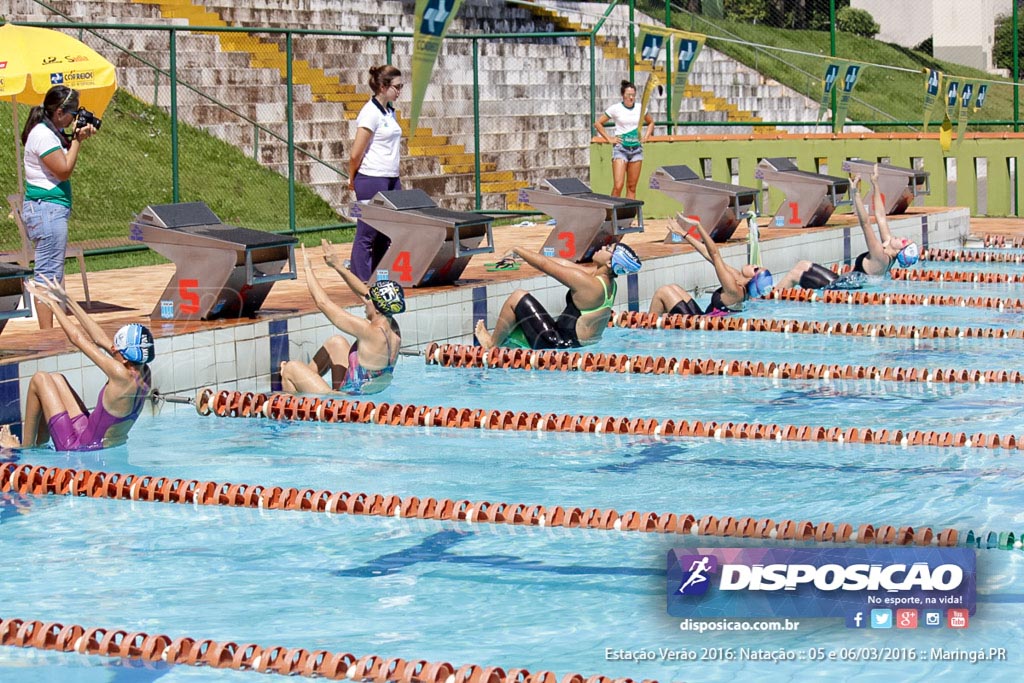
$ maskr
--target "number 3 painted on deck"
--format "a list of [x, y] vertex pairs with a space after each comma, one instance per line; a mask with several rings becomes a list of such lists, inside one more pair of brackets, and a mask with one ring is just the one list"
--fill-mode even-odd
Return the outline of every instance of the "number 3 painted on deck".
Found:
[[560, 256], [567, 259], [571, 259], [576, 255], [575, 234], [568, 231], [558, 233], [558, 239], [563, 241], [565, 247], [557, 253]]

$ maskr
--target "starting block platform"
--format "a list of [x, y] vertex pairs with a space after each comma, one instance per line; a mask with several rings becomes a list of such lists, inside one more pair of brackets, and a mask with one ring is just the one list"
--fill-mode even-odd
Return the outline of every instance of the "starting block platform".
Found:
[[[657, 190], [681, 203], [687, 217], [700, 221], [715, 242], [724, 243], [732, 236], [743, 214], [751, 210], [757, 210], [758, 189], [703, 179], [687, 165], [660, 166], [650, 176], [649, 187]], [[665, 243], [678, 243], [684, 241], [678, 234], [670, 230], [665, 239]]]
[[[878, 163], [878, 186], [887, 215], [902, 214], [911, 206], [918, 196], [930, 194], [930, 175], [927, 171]], [[876, 162], [851, 158], [843, 163], [843, 171], [854, 174], [860, 174], [863, 179], [870, 178]]]
[[21, 317], [30, 317], [32, 313], [30, 298], [24, 282], [33, 275], [34, 270], [13, 264], [0, 263], [0, 332], [2, 332], [8, 320]]
[[643, 201], [593, 193], [585, 183], [575, 178], [543, 179], [536, 187], [519, 190], [519, 201], [530, 205], [555, 219], [556, 223], [542, 247], [542, 253], [547, 256], [556, 256], [576, 262], [588, 262], [596, 251], [608, 244], [619, 243], [623, 234], [643, 232]]
[[768, 227], [800, 228], [821, 226], [825, 224], [838, 206], [851, 203], [850, 199], [839, 199], [850, 190], [850, 181], [845, 178], [800, 170], [789, 158], [764, 158], [758, 164], [755, 176], [767, 185], [783, 192], [785, 196], [781, 204], [775, 211]]
[[451, 284], [460, 277], [473, 255], [494, 252], [492, 226], [493, 217], [483, 214], [456, 211], [440, 208], [423, 190], [412, 189], [379, 192], [366, 203], [354, 203], [351, 208], [351, 216], [362, 220], [392, 241], [377, 267], [378, 279], [390, 279], [406, 286]]
[[[296, 279], [294, 248], [296, 238], [223, 224], [204, 202], [149, 205], [132, 221], [129, 238], [143, 243], [175, 263], [175, 272], [151, 313], [152, 320], [208, 320], [223, 318], [254, 317], [276, 281]], [[286, 263], [290, 270], [282, 272]]]

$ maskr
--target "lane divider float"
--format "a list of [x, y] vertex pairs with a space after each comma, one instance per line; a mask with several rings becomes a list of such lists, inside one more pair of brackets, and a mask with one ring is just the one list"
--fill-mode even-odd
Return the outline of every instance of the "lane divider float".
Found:
[[978, 262], [1011, 263], [1019, 264], [1024, 262], [1024, 254], [1012, 253], [1005, 253], [949, 249], [923, 249], [919, 260], [938, 262]]
[[797, 302], [813, 302], [829, 304], [868, 305], [915, 305], [948, 306], [1017, 311], [1024, 309], [1024, 300], [985, 296], [934, 295], [905, 293], [826, 290], [826, 291], [797, 288], [772, 289], [769, 294], [761, 298]]
[[750, 318], [731, 316], [700, 316], [669, 314], [662, 315], [633, 311], [624, 311], [609, 318], [609, 326], [634, 329], [666, 329], [712, 331], [770, 332], [788, 334], [811, 334], [860, 337], [930, 339], [947, 338], [1024, 339], [1024, 329], [1001, 328], [865, 324], [860, 323], [764, 318]]
[[890, 273], [892, 279], [899, 281], [932, 282], [977, 283], [992, 284], [1015, 284], [1024, 283], [1024, 274], [1014, 274], [989, 272], [897, 269], [893, 269]]
[[[123, 500], [388, 517], [429, 520], [616, 531], [838, 543], [852, 543], [886, 545], [956, 546], [962, 536], [957, 530], [889, 524], [883, 525], [802, 521], [707, 515], [629, 510], [620, 513], [613, 509], [435, 498], [403, 497], [390, 494], [319, 490], [180, 479], [151, 475], [138, 475], [10, 463], [0, 468], [0, 490], [27, 495], [66, 495]], [[1021, 547], [1010, 532], [1008, 549]], [[969, 537], [972, 543], [984, 533], [971, 531]]]
[[[335, 680], [349, 679], [384, 682], [415, 683], [633, 683], [632, 679], [597, 675], [586, 677], [577, 673], [566, 674], [560, 679], [551, 671], [532, 672], [520, 668], [508, 669], [468, 664], [457, 668], [450, 663], [368, 655], [360, 656], [349, 653], [220, 641], [184, 636], [173, 639], [167, 635], [115, 629], [11, 618], [0, 618], [0, 645], [115, 657], [148, 662], [165, 662], [176, 665], [203, 666], [292, 676], [297, 675]], [[654, 679], [642, 683], [658, 683]]]
[[986, 247], [1013, 248], [1024, 248], [1024, 237], [1017, 235], [989, 234], [983, 234], [981, 238]]
[[272, 419], [346, 423], [378, 424], [387, 426], [438, 427], [487, 430], [588, 433], [597, 434], [636, 434], [657, 437], [695, 437], [699, 438], [852, 443], [899, 446], [928, 446], [944, 448], [980, 448], [1018, 450], [1024, 447], [1024, 436], [977, 433], [914, 430], [829, 427], [813, 425], [785, 425], [762, 423], [699, 421], [564, 414], [476, 408], [364, 402], [277, 393], [271, 395], [203, 388], [198, 394], [195, 407], [200, 415], [214, 414], [220, 417], [264, 417]]
[[428, 365], [459, 368], [489, 368], [575, 372], [609, 372], [613, 373], [698, 375], [781, 379], [870, 380], [905, 382], [967, 383], [1024, 383], [1024, 374], [1020, 371], [984, 371], [965, 369], [882, 367], [853, 365], [784, 363], [738, 360], [727, 360], [599, 353], [546, 350], [538, 351], [497, 347], [487, 350], [479, 346], [440, 344], [433, 342], [425, 349], [424, 358]]

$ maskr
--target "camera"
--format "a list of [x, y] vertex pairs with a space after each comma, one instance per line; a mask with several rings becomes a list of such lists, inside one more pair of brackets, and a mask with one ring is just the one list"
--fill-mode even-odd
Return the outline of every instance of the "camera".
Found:
[[76, 113], [76, 130], [80, 129], [88, 125], [92, 125], [98, 132], [101, 126], [102, 120], [86, 109], [81, 107]]

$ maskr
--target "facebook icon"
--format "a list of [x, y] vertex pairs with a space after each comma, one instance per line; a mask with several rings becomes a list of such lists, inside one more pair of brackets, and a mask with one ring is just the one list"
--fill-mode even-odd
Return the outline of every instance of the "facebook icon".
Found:
[[865, 616], [863, 611], [857, 611], [846, 616], [846, 626], [849, 628], [865, 628], [866, 621]]

